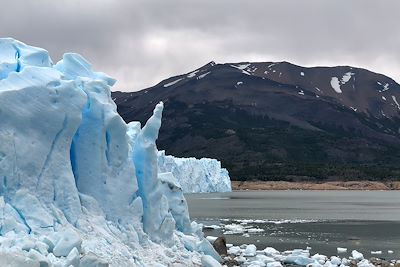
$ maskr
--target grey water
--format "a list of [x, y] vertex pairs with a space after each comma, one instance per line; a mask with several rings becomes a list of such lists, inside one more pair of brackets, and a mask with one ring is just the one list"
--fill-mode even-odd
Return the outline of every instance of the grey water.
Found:
[[[225, 235], [227, 242], [235, 245], [248, 244], [254, 244], [261, 250], [268, 246], [274, 247], [280, 251], [311, 247], [311, 254], [318, 253], [330, 256], [337, 255], [337, 247], [344, 247], [348, 249], [347, 253], [338, 255], [342, 257], [348, 257], [354, 248], [363, 253], [365, 257], [378, 257], [388, 259], [400, 259], [400, 191], [288, 191], [236, 191], [228, 193], [194, 194], [187, 194], [186, 197], [191, 218], [205, 225], [212, 225], [241, 224], [235, 220], [247, 219], [256, 220], [267, 220], [263, 223], [248, 223], [243, 226], [263, 229], [263, 232], [244, 234], [240, 233]], [[224, 229], [210, 229], [204, 228], [205, 235], [219, 236], [224, 234]], [[382, 255], [372, 255], [370, 251], [382, 251]], [[389, 249], [395, 253], [389, 254]]]

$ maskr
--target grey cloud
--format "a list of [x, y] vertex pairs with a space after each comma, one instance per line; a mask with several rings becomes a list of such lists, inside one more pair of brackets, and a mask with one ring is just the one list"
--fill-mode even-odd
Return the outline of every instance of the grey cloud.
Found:
[[54, 61], [59, 60], [64, 52], [71, 51], [81, 53], [93, 64], [95, 69], [106, 72], [119, 80], [114, 89], [119, 90], [138, 90], [155, 84], [167, 77], [190, 71], [212, 60], [219, 62], [252, 61], [289, 61], [299, 65], [311, 66], [316, 65], [352, 65], [366, 68], [388, 75], [400, 82], [400, 18], [397, 13], [400, 8], [400, 2], [395, 0], [382, 1], [366, 0], [339, 0], [331, 1], [315, 0], [295, 1], [286, 0], [274, 1], [210, 0], [198, 1], [176, 0], [167, 1], [123, 0], [91, 0], [83, 1], [73, 0], [65, 1], [43, 0], [28, 1], [24, 0], [0, 0], [2, 7], [0, 11], [0, 36], [10, 36], [30, 44], [46, 48], [50, 53]]

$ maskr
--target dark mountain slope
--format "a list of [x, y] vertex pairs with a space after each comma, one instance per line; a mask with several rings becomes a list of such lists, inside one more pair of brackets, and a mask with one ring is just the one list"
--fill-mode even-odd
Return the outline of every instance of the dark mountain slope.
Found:
[[212, 62], [191, 73], [170, 78], [150, 88], [137, 92], [130, 93], [114, 92], [113, 97], [118, 106], [118, 111], [126, 121], [137, 120], [144, 122], [151, 114], [154, 104], [161, 100], [165, 102], [165, 109], [159, 143], [159, 147], [174, 155], [218, 158], [229, 170], [233, 179], [289, 180], [320, 179], [398, 179], [400, 172], [400, 119], [399, 114], [400, 86], [388, 77], [362, 69], [350, 67], [330, 67], [304, 68], [286, 62], [278, 63], [258, 63], [216, 64]]

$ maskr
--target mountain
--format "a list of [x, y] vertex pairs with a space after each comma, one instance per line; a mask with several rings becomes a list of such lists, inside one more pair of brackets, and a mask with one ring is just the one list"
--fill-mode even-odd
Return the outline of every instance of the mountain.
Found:
[[118, 111], [125, 121], [138, 120], [144, 123], [151, 114], [152, 106], [159, 101], [165, 101], [165, 111], [158, 146], [169, 154], [182, 157], [192, 156], [217, 158], [229, 170], [232, 180], [285, 180], [289, 181], [312, 180], [398, 179], [400, 172], [400, 85], [389, 77], [363, 69], [347, 66], [306, 68], [286, 62], [235, 63], [219, 64], [212, 62], [192, 72], [167, 79], [152, 87], [136, 92], [113, 92], [112, 96], [118, 107]]

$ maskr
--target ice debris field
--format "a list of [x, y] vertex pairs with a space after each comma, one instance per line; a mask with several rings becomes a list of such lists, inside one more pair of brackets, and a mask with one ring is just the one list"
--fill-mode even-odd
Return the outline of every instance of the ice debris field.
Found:
[[[60, 61], [53, 65], [47, 51], [7, 38], [0, 41], [0, 266], [79, 266], [83, 267], [110, 266], [219, 266], [220, 257], [203, 235], [201, 225], [190, 221], [186, 201], [181, 187], [192, 188], [182, 177], [190, 164], [158, 153], [155, 142], [161, 125], [163, 103], [157, 104], [151, 117], [143, 127], [136, 122], [126, 124], [118, 114], [110, 92], [115, 80], [103, 73], [93, 71], [90, 64], [80, 55], [67, 52]], [[213, 171], [220, 172], [218, 162], [204, 162], [205, 168], [211, 167]], [[204, 182], [196, 180], [200, 184], [196, 191], [211, 190], [206, 184], [213, 179]], [[217, 189], [230, 190], [228, 181], [223, 182], [214, 184]], [[161, 171], [160, 158], [174, 166]], [[218, 174], [225, 179], [229, 178], [226, 172]], [[174, 175], [179, 175], [179, 183]]]
[[[272, 247], [267, 247], [262, 250], [258, 250], [254, 244], [235, 246], [231, 244], [227, 244], [228, 248], [227, 252], [229, 260], [230, 261], [241, 266], [254, 267], [272, 267], [295, 266], [322, 267], [339, 267], [352, 266], [357, 267], [394, 266], [400, 266], [400, 261], [393, 260], [387, 261], [377, 258], [365, 259], [363, 254], [354, 249], [348, 258], [344, 257], [334, 256], [329, 257], [317, 253], [313, 255], [310, 254], [310, 248], [304, 249], [295, 249], [281, 252]], [[347, 248], [337, 248], [338, 256], [342, 253], [347, 252]]]

